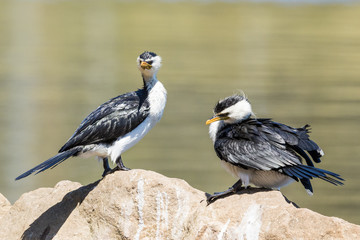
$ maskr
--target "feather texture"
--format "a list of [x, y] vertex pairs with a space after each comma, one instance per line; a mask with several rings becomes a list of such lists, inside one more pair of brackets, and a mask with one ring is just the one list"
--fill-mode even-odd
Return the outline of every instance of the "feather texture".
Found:
[[[227, 162], [242, 169], [246, 169], [262, 171], [276, 171], [286, 175], [297, 181], [301, 181], [307, 191], [312, 193], [312, 187], [309, 179], [315, 178], [319, 178], [335, 185], [342, 185], [343, 179], [337, 174], [323, 169], [315, 168], [313, 162], [320, 162], [322, 150], [316, 143], [309, 139], [308, 131], [308, 125], [301, 128], [295, 128], [279, 123], [275, 122], [270, 119], [257, 119], [249, 118], [235, 124], [220, 124], [216, 136], [214, 144], [214, 148], [218, 157]], [[307, 165], [302, 164], [303, 159]], [[267, 187], [270, 184], [266, 183]]]
[[111, 142], [135, 129], [149, 114], [150, 107], [147, 98], [147, 91], [141, 89], [137, 91], [124, 94], [114, 98], [105, 103], [100, 106], [87, 117], [83, 121], [75, 132], [59, 151], [60, 152], [67, 150], [76, 146], [83, 145], [95, 144], [100, 142], [104, 143]]

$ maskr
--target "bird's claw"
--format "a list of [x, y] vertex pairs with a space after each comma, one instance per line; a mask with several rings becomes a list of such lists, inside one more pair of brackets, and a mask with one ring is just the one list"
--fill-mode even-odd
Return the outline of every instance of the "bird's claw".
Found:
[[228, 191], [224, 192], [217, 192], [211, 195], [211, 194], [206, 193], [205, 196], [206, 194], [206, 199], [207, 205], [209, 205], [219, 199], [231, 195], [235, 193], [234, 191]]
[[124, 166], [122, 168], [118, 168], [117, 170], [126, 171], [132, 170], [131, 169]]
[[207, 206], [208, 205], [212, 203], [221, 198], [223, 198], [234, 194], [238, 192], [240, 190], [245, 188], [239, 187], [233, 187], [235, 186], [231, 187], [227, 190], [223, 192], [215, 192], [215, 193], [211, 195], [212, 194], [205, 193], [206, 197]]
[[120, 168], [121, 167], [117, 166], [112, 169], [105, 169], [102, 175], [102, 177], [105, 177], [106, 175], [114, 173], [116, 171], [127, 171], [131, 170], [131, 169], [124, 166]]
[[212, 203], [217, 200], [217, 196], [215, 194], [213, 195], [206, 193], [206, 198], [207, 206], [211, 204]]

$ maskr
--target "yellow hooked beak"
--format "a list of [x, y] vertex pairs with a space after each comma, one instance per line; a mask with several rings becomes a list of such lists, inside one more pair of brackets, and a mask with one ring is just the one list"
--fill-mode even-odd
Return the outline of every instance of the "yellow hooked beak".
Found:
[[218, 116], [214, 116], [214, 117], [206, 121], [206, 125], [208, 125], [212, 123], [217, 121], [229, 119], [230, 118], [226, 116], [222, 117]]
[[151, 65], [144, 61], [142, 61], [140, 65], [142, 67], [140, 68], [147, 69], [148, 69], [148, 70], [152, 68], [152, 65]]

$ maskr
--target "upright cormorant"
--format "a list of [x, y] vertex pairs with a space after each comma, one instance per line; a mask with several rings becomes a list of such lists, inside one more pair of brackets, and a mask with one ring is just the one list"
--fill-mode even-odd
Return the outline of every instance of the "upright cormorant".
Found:
[[114, 169], [125, 170], [129, 170], [122, 162], [121, 154], [133, 146], [143, 138], [148, 132], [162, 117], [166, 102], [167, 93], [162, 83], [158, 81], [156, 76], [161, 64], [161, 57], [152, 52], [145, 51], [137, 59], [137, 65], [142, 75], [143, 83], [143, 88], [133, 92], [126, 93], [111, 99], [100, 106], [86, 117], [75, 132], [65, 144], [60, 149], [58, 154], [17, 177], [16, 181], [33, 173], [37, 174], [49, 168], [53, 168], [70, 157], [80, 156], [83, 157], [96, 156], [103, 161], [104, 170], [103, 176], [112, 171], [109, 166], [108, 161], [108, 156], [118, 166]]
[[[315, 178], [319, 178], [335, 185], [343, 185], [343, 180], [338, 174], [325, 170], [314, 167], [313, 161], [319, 163], [321, 158], [324, 154], [321, 148], [313, 141], [309, 139], [309, 125], [299, 128], [295, 128], [263, 118], [252, 118], [253, 115], [251, 105], [246, 97], [238, 95], [234, 95], [221, 100], [217, 103], [214, 109], [214, 117], [208, 120], [205, 124], [210, 124], [209, 129], [210, 136], [214, 144], [214, 148], [217, 155], [221, 160], [222, 166], [231, 174], [239, 180], [231, 187], [226, 191], [207, 196], [207, 202], [210, 203], [217, 199], [236, 192], [243, 186], [246, 188], [251, 184], [259, 187], [279, 189], [295, 181], [300, 181], [305, 188], [308, 194], [312, 195], [313, 191], [310, 179]], [[304, 159], [307, 165], [303, 164]]]

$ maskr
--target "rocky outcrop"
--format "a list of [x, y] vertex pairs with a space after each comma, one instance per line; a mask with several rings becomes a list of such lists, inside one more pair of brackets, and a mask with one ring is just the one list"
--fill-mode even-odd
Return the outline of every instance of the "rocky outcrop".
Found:
[[10, 210], [11, 206], [10, 202], [0, 193], [0, 219]]
[[360, 239], [360, 226], [349, 223], [341, 219], [333, 217], [327, 217], [307, 209], [297, 207], [289, 201], [278, 191], [268, 191], [256, 189], [250, 189], [243, 192], [217, 201], [207, 206], [205, 199], [205, 193], [193, 188], [182, 180], [167, 177], [150, 171], [138, 170], [133, 170], [126, 172], [116, 172], [107, 176], [103, 179], [86, 186], [82, 186], [78, 183], [67, 181], [61, 181], [53, 188], [41, 188], [23, 195], [11, 207], [6, 199], [0, 196], [0, 239], [245, 239], [272, 239]]

